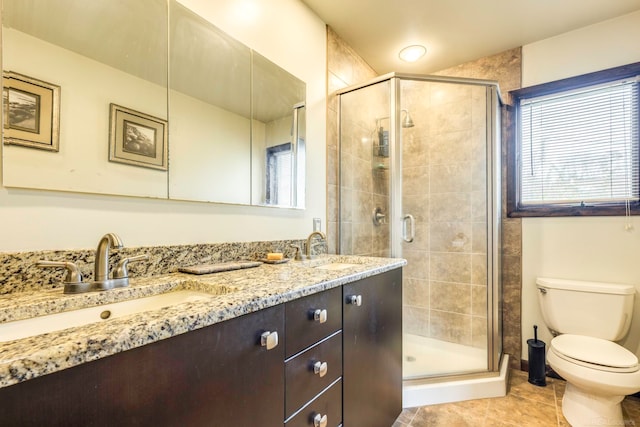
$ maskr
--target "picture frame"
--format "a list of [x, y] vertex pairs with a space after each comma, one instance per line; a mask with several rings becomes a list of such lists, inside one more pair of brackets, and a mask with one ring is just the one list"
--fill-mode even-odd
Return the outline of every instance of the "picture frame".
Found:
[[11, 71], [4, 71], [3, 76], [3, 144], [8, 145], [14, 145], [56, 152], [59, 152], [60, 124], [60, 86]]
[[114, 162], [166, 171], [168, 170], [168, 121], [144, 113], [111, 103], [110, 110], [109, 161]]

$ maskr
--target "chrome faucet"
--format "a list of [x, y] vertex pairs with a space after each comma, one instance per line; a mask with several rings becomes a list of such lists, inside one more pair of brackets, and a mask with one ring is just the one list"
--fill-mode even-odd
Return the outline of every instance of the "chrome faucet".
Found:
[[94, 283], [98, 284], [109, 279], [109, 251], [110, 247], [119, 249], [123, 247], [123, 244], [120, 238], [114, 233], [109, 233], [104, 235], [99, 242], [96, 252], [94, 271]]
[[121, 240], [115, 233], [108, 233], [100, 239], [96, 252], [94, 281], [91, 284], [91, 290], [99, 291], [128, 286], [129, 280], [127, 267], [128, 263], [149, 259], [148, 254], [140, 255], [120, 260], [111, 278], [109, 276], [109, 248], [115, 248], [119, 249], [124, 246]]
[[311, 243], [314, 237], [317, 236], [326, 241], [326, 235], [320, 231], [314, 231], [308, 236], [306, 244], [306, 255], [309, 260], [311, 257]]

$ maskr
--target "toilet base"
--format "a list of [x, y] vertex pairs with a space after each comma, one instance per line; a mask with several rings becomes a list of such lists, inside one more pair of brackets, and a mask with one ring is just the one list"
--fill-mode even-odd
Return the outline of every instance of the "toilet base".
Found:
[[563, 414], [572, 427], [603, 426], [625, 426], [622, 412], [621, 401], [624, 399], [625, 395], [606, 396], [590, 393], [567, 382], [562, 404], [562, 408]]

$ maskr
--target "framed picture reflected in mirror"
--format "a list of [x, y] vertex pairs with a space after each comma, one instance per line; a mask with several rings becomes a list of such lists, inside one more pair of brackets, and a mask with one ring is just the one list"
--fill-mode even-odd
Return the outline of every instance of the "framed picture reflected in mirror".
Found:
[[60, 102], [60, 86], [17, 73], [11, 71], [3, 72], [3, 142], [7, 145], [15, 145], [51, 151], [59, 152]]
[[168, 156], [167, 138], [168, 134], [167, 127], [167, 121], [141, 112], [111, 103], [110, 109], [109, 161], [150, 168], [166, 171]]

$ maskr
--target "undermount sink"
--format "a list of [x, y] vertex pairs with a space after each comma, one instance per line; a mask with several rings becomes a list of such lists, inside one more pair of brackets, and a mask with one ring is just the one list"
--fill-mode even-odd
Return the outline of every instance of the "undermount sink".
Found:
[[107, 321], [132, 314], [160, 309], [183, 303], [200, 301], [228, 292], [225, 286], [212, 288], [212, 292], [206, 292], [187, 290], [173, 291], [152, 296], [123, 301], [47, 315], [4, 323], [0, 324], [0, 342], [15, 340], [93, 323]]
[[349, 268], [354, 267], [355, 267], [359, 264], [348, 263], [334, 262], [313, 267], [316, 269], [327, 270], [340, 270]]

